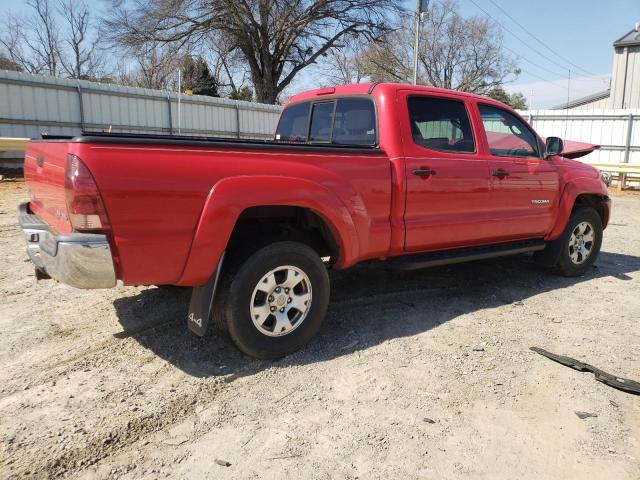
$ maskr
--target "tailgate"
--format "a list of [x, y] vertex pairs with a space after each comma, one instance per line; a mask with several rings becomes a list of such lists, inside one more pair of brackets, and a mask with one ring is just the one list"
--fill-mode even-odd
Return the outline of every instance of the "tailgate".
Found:
[[54, 230], [61, 233], [67, 233], [72, 231], [72, 227], [68, 217], [65, 192], [65, 167], [69, 144], [61, 141], [30, 141], [25, 155], [24, 172], [25, 180], [29, 189], [30, 195], [29, 209]]

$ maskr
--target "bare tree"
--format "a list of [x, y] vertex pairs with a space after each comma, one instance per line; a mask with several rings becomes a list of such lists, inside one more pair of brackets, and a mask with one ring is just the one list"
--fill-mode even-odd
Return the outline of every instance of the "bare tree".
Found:
[[245, 92], [244, 97], [249, 87], [247, 84], [250, 73], [245, 62], [242, 54], [232, 41], [222, 35], [218, 32], [214, 32], [209, 37], [205, 45], [206, 51], [202, 53], [211, 67], [212, 74], [217, 81], [222, 93], [230, 95], [235, 92], [235, 96], [240, 92]]
[[105, 31], [114, 42], [130, 45], [142, 45], [153, 40], [180, 45], [201, 40], [213, 32], [219, 32], [241, 52], [248, 66], [258, 102], [275, 103], [279, 93], [286, 88], [300, 71], [314, 63], [348, 35], [359, 35], [374, 39], [388, 31], [389, 16], [398, 10], [397, 2], [390, 0], [182, 0], [161, 0], [137, 1], [131, 9], [128, 2], [113, 0], [112, 12], [104, 21]]
[[43, 66], [37, 63], [36, 59], [31, 58], [26, 48], [24, 39], [25, 35], [25, 31], [22, 24], [17, 18], [9, 13], [4, 19], [2, 23], [2, 32], [0, 35], [0, 44], [3, 48], [4, 54], [9, 60], [13, 64], [18, 66], [19, 69], [31, 73], [41, 73]]
[[57, 76], [60, 72], [60, 30], [55, 20], [53, 11], [48, 0], [31, 0], [26, 3], [34, 10], [34, 15], [27, 19], [26, 26], [33, 35], [25, 35], [24, 39], [31, 53], [44, 67], [46, 73], [52, 76]]
[[[498, 26], [487, 19], [475, 16], [464, 19], [458, 12], [459, 6], [456, 0], [438, 0], [433, 3], [422, 23], [419, 56], [420, 71], [419, 76], [420, 83], [446, 88], [478, 93], [485, 93], [502, 84], [519, 73], [514, 60], [506, 55], [502, 47], [502, 33]], [[367, 72], [372, 79], [378, 81], [384, 80], [406, 82], [411, 80], [414, 30], [403, 29], [389, 33], [384, 42], [371, 45], [364, 54], [363, 62]], [[410, 24], [410, 18], [405, 23]]]
[[412, 40], [413, 32], [402, 29], [398, 29], [386, 35], [381, 41], [368, 45], [362, 53], [360, 62], [365, 73], [372, 81], [379, 82], [389, 82], [410, 83], [412, 74], [411, 70], [413, 51], [413, 44]]
[[26, 71], [33, 73], [44, 73], [56, 77], [60, 72], [60, 30], [54, 18], [54, 12], [48, 0], [31, 0], [25, 3], [32, 9], [32, 14], [22, 19], [9, 14], [5, 18], [3, 32], [0, 36], [0, 43], [6, 51], [10, 59]]
[[58, 6], [59, 12], [66, 22], [67, 32], [64, 37], [64, 41], [67, 51], [60, 56], [60, 61], [66, 74], [71, 78], [83, 79], [100, 77], [103, 69], [104, 60], [97, 50], [97, 38], [90, 38], [90, 12], [84, 0], [60, 0]]
[[24, 17], [19, 17], [9, 14], [5, 18], [0, 36], [0, 45], [9, 59], [24, 71], [55, 76], [63, 75], [72, 78], [98, 78], [102, 76], [105, 62], [101, 53], [97, 48], [97, 38], [91, 36], [90, 27], [90, 12], [83, 0], [58, 0], [54, 8], [50, 0], [31, 0], [26, 3], [30, 8], [31, 14]]
[[323, 67], [326, 67], [326, 72], [324, 76], [328, 79], [329, 83], [337, 85], [355, 83], [360, 83], [368, 78], [364, 61], [365, 43], [356, 38], [348, 38], [343, 45], [337, 45], [331, 50]]
[[177, 85], [177, 71], [180, 65], [182, 58], [177, 49], [173, 47], [164, 47], [157, 45], [147, 45], [143, 48], [131, 49], [126, 52], [127, 59], [118, 65], [116, 79], [119, 84], [154, 89], [174, 89]]

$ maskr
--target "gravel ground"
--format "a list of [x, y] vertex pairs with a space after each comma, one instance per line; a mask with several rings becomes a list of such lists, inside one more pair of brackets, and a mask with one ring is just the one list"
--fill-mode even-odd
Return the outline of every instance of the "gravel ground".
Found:
[[[586, 361], [612, 373], [640, 380], [640, 196], [615, 196], [614, 213], [597, 267], [580, 279], [564, 279], [540, 271], [524, 256], [404, 273], [370, 265], [332, 274], [332, 301], [324, 328], [305, 350], [275, 363], [246, 359], [223, 338], [196, 338], [187, 331], [184, 317], [190, 292], [128, 287], [86, 292], [49, 281], [36, 283], [16, 221], [16, 206], [27, 194], [23, 182], [0, 182], [0, 335], [0, 478], [306, 478], [537, 479], [541, 478], [640, 479], [640, 399], [596, 382], [592, 374], [576, 372], [529, 351], [531, 345]], [[598, 415], [580, 420], [577, 411]]]

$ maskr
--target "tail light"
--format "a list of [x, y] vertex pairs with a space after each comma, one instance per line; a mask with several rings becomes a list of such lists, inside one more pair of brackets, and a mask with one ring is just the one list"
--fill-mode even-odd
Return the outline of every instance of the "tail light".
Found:
[[65, 182], [65, 192], [68, 215], [72, 225], [75, 230], [102, 230], [109, 229], [110, 225], [99, 190], [92, 175], [84, 163], [76, 156], [72, 154], [68, 154], [66, 163]]

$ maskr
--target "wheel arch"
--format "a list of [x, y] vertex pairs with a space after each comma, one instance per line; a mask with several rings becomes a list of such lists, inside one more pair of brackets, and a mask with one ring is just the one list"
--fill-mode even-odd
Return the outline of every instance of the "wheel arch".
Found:
[[[203, 285], [214, 271], [222, 254], [232, 241], [237, 242], [239, 232], [243, 233], [248, 220], [257, 220], [262, 213], [270, 231], [283, 218], [289, 219], [285, 223], [294, 236], [300, 233], [300, 228], [290, 228], [293, 223], [296, 227], [312, 225], [320, 232], [324, 243], [319, 247], [324, 247], [336, 257], [332, 263], [339, 267], [353, 262], [358, 255], [358, 238], [354, 222], [347, 208], [337, 196], [325, 187], [309, 180], [282, 176], [253, 176], [249, 177], [231, 177], [218, 182], [211, 190], [206, 200], [194, 234], [191, 248], [178, 285]], [[293, 218], [300, 219], [301, 223], [290, 222]]]
[[330, 257], [330, 263], [333, 264], [337, 262], [341, 254], [340, 242], [333, 226], [321, 213], [307, 207], [288, 205], [260, 205], [248, 207], [241, 212], [237, 219], [227, 245], [227, 251], [232, 252], [240, 249], [249, 241], [254, 240], [259, 234], [265, 244], [277, 241], [289, 240], [301, 242], [313, 248], [320, 257]]
[[608, 221], [608, 214], [606, 204], [606, 200], [602, 194], [588, 193], [584, 193], [576, 196], [572, 210], [572, 212], [578, 208], [583, 206], [593, 208], [599, 215], [601, 219], [603, 224], [603, 229], [606, 225], [606, 221]]
[[595, 181], [584, 184], [568, 183], [565, 187], [560, 198], [556, 221], [552, 230], [544, 240], [554, 240], [562, 234], [567, 223], [573, 211], [582, 206], [587, 206], [593, 208], [599, 215], [602, 221], [603, 229], [607, 226], [610, 214], [610, 200], [605, 189], [600, 181]]

